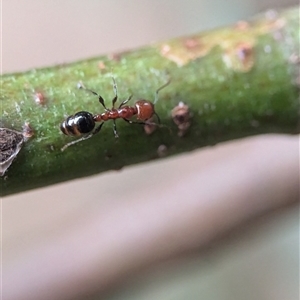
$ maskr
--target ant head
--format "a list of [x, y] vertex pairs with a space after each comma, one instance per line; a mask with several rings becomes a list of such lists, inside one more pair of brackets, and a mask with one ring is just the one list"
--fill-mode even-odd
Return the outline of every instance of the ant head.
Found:
[[143, 121], [145, 121], [151, 118], [155, 112], [153, 103], [149, 101], [145, 100], [138, 100], [135, 104], [135, 106], [137, 110], [137, 119]]

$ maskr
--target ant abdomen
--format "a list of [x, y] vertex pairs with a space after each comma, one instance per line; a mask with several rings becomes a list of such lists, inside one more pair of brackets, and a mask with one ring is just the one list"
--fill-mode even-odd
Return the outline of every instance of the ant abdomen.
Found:
[[92, 114], [88, 112], [84, 111], [82, 111], [70, 116], [66, 119], [66, 120], [62, 122], [60, 128], [62, 132], [66, 135], [74, 136], [78, 136], [84, 134], [90, 133], [95, 127], [95, 122]]

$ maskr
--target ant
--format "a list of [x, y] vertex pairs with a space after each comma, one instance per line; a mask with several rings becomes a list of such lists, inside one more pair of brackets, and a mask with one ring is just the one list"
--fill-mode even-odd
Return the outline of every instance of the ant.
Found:
[[[170, 80], [156, 90], [154, 102], [142, 99], [137, 100], [133, 106], [124, 105], [131, 100], [133, 95], [131, 95], [126, 99], [122, 101], [118, 108], [115, 108], [115, 104], [118, 98], [118, 92], [116, 83], [114, 77], [112, 77], [113, 83], [113, 88], [115, 96], [112, 100], [112, 108], [108, 109], [105, 104], [102, 96], [95, 92], [85, 87], [80, 83], [78, 85], [78, 89], [83, 89], [98, 97], [100, 104], [104, 107], [105, 111], [100, 114], [92, 114], [86, 111], [81, 111], [67, 117], [60, 125], [60, 129], [65, 135], [74, 136], [78, 136], [83, 135], [83, 137], [67, 144], [61, 149], [63, 151], [70, 146], [84, 140], [88, 139], [100, 131], [105, 121], [113, 120], [113, 131], [116, 139], [118, 136], [116, 125], [116, 119], [120, 118], [131, 124], [140, 124], [142, 125], [153, 124], [146, 121], [155, 115], [159, 124], [160, 124], [160, 119], [158, 115], [155, 111], [155, 105], [158, 100], [158, 92], [168, 85], [170, 84]], [[138, 121], [140, 122], [130, 120], [135, 114]], [[95, 128], [97, 122], [102, 122], [99, 126]]]

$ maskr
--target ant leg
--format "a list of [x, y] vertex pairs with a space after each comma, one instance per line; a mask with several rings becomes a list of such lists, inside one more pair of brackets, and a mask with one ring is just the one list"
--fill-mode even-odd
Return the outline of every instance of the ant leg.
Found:
[[94, 135], [98, 133], [101, 129], [104, 123], [103, 121], [92, 133], [92, 135]]
[[141, 122], [129, 120], [125, 118], [123, 118], [123, 120], [130, 124], [136, 124], [145, 125], [149, 125], [150, 124], [151, 125], [156, 123], [154, 123]]
[[131, 95], [126, 99], [119, 105], [119, 109], [128, 102], [130, 101], [133, 96], [134, 95]]
[[78, 83], [78, 85], [77, 85], [79, 89], [82, 89], [93, 94], [94, 95], [98, 97], [100, 103], [104, 108], [107, 111], [108, 110], [105, 105], [103, 97], [97, 93], [85, 87], [82, 83]]
[[113, 109], [118, 98], [118, 94], [117, 85], [113, 76], [112, 75], [113, 84], [113, 88], [115, 96], [112, 101], [112, 107]]
[[115, 137], [115, 138], [119, 138], [117, 131], [116, 124], [116, 122], [113, 118], [113, 129]]
[[100, 131], [104, 123], [103, 121], [93, 132], [87, 135], [82, 137], [82, 138], [76, 140], [68, 143], [61, 148], [61, 151], [63, 151], [68, 148], [68, 147], [84, 140], [86, 140], [90, 138], [94, 135]]
[[155, 93], [155, 97], [154, 104], [156, 104], [158, 100], [158, 94], [160, 90], [161, 90], [170, 84], [171, 80], [172, 79], [168, 79], [168, 81], [163, 85], [157, 89]]
[[158, 115], [155, 112], [155, 114], [157, 117], [159, 122], [158, 124], [153, 122], [147, 122], [149, 121], [143, 122], [132, 121], [125, 118], [123, 118], [123, 120], [130, 124], [138, 124], [143, 125], [158, 126], [160, 128], [168, 128], [168, 129], [172, 135], [172, 130], [167, 126], [163, 124], [160, 123], [160, 119]]
[[62, 151], [66, 150], [69, 146], [76, 144], [77, 144], [77, 143], [90, 138], [91, 136], [92, 138], [92, 134], [90, 134], [88, 135], [83, 137], [79, 139], [68, 143], [61, 148], [61, 152]]

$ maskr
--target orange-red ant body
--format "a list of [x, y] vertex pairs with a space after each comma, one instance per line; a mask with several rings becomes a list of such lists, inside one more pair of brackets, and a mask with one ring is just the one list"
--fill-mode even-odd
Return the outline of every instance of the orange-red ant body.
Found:
[[[76, 136], [84, 135], [83, 137], [67, 144], [61, 149], [62, 151], [74, 144], [91, 137], [100, 131], [105, 121], [113, 120], [113, 129], [116, 139], [118, 136], [116, 125], [116, 119], [122, 119], [127, 122], [133, 124], [140, 124], [145, 125], [149, 123], [145, 122], [156, 115], [159, 124], [160, 123], [160, 119], [156, 112], [154, 106], [158, 99], [158, 92], [169, 84], [170, 80], [158, 89], [156, 90], [154, 103], [143, 99], [137, 100], [133, 106], [124, 105], [132, 98], [131, 94], [126, 100], [122, 101], [118, 108], [115, 108], [115, 104], [118, 98], [117, 86], [114, 78], [112, 76], [113, 82], [113, 87], [115, 95], [112, 101], [112, 108], [108, 109], [105, 105], [104, 100], [101, 95], [91, 90], [86, 88], [80, 83], [77, 88], [83, 89], [97, 96], [101, 105], [104, 107], [105, 111], [100, 114], [92, 114], [86, 111], [81, 111], [66, 118], [61, 124], [60, 129], [65, 135]], [[140, 122], [129, 120], [134, 116]], [[102, 122], [96, 129], [95, 127], [97, 122]]]

